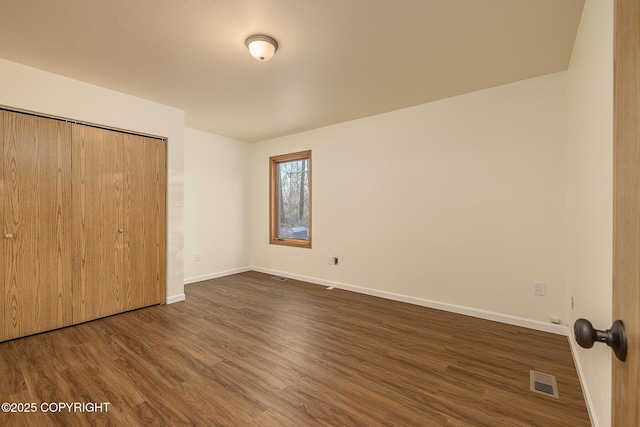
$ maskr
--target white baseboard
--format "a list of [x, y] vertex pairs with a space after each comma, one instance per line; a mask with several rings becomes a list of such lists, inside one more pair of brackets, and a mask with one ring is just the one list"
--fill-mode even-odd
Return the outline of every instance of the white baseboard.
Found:
[[166, 299], [166, 304], [170, 304], [182, 301], [186, 300], [185, 299], [185, 294], [183, 293], [181, 294], [169, 296]]
[[587, 408], [592, 427], [601, 427], [596, 416], [595, 408], [586, 382], [583, 370], [580, 359], [577, 352], [578, 350], [577, 343], [569, 335], [568, 337], [569, 345], [570, 347], [574, 363], [575, 364], [579, 380], [582, 388], [583, 394]]
[[241, 267], [243, 268], [238, 268], [204, 275], [191, 277], [183, 279], [185, 285], [198, 282], [217, 278], [227, 276], [252, 270], [252, 267]]
[[556, 334], [566, 336], [568, 335], [568, 327], [561, 325], [557, 325], [509, 315], [468, 307], [419, 298], [342, 283], [274, 270], [254, 266], [248, 269], [268, 274], [285, 277], [320, 285], [329, 286], [350, 291], [408, 303], [474, 317], [527, 328]]

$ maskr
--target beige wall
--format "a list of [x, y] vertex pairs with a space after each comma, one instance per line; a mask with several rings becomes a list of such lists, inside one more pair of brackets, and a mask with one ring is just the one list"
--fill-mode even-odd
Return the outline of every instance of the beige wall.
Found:
[[168, 301], [176, 301], [184, 298], [182, 253], [183, 247], [182, 220], [183, 214], [183, 149], [184, 113], [176, 109], [35, 69], [0, 59], [0, 105], [85, 121], [118, 128], [168, 137], [168, 274], [167, 297]]
[[[574, 297], [575, 307], [570, 312], [570, 323], [581, 317], [587, 318], [599, 329], [609, 328], [612, 322], [612, 205], [613, 171], [612, 167], [613, 125], [613, 0], [587, 0], [578, 32], [568, 72], [568, 237], [568, 273], [569, 293]], [[572, 345], [594, 426], [609, 426], [611, 414], [611, 350], [600, 344], [589, 350], [578, 347], [572, 337]]]
[[[232, 273], [250, 265], [250, 239], [249, 172], [248, 168], [250, 147], [248, 143], [187, 128], [185, 132], [184, 154], [185, 162], [184, 181], [185, 185], [184, 196], [185, 211], [184, 222], [184, 271], [186, 284]], [[199, 254], [200, 261], [195, 261], [195, 255]]]
[[[367, 118], [254, 144], [251, 151], [252, 227], [252, 264], [259, 269], [417, 303], [442, 305], [448, 309], [543, 328], [549, 325], [549, 316], [556, 316], [567, 322], [566, 243], [566, 73], [562, 72]], [[307, 149], [313, 149], [313, 246], [312, 250], [268, 245], [268, 156]], [[533, 281], [546, 282], [547, 296], [533, 296]], [[340, 266], [328, 266], [327, 256], [339, 256]]]

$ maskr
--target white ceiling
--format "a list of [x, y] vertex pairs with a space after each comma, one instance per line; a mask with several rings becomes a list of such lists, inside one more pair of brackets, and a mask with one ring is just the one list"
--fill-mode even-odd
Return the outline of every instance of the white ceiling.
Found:
[[[0, 0], [0, 57], [68, 77], [185, 110], [187, 126], [251, 142], [351, 120], [567, 69], [584, 0], [55, 0]], [[270, 62], [257, 62], [249, 54], [244, 41], [255, 32], [275, 36], [281, 47]]]

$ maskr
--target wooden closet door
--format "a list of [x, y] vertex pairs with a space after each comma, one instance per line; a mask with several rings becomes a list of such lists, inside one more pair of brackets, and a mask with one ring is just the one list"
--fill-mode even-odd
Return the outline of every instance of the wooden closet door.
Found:
[[126, 135], [125, 152], [124, 232], [125, 244], [125, 277], [129, 309], [137, 308], [164, 302], [166, 298], [166, 141], [134, 135]]
[[124, 134], [117, 132], [82, 125], [73, 124], [73, 159], [72, 166], [73, 192], [72, 196], [73, 216], [73, 322], [78, 323], [125, 311], [127, 307], [124, 272], [123, 177]]
[[[5, 250], [6, 242], [4, 242], [6, 231], [4, 216], [5, 205], [4, 192], [4, 184], [5, 180], [4, 173], [4, 122], [5, 112], [0, 110], [0, 228], [0, 240], [4, 240], [0, 244], [0, 266], [2, 266], [2, 270], [0, 273], [0, 321], [3, 324], [7, 322], [5, 315], [6, 312], [5, 307], [5, 289], [4, 285], [5, 281], [5, 276], [8, 265], [6, 261]], [[0, 342], [5, 340], [5, 327], [0, 327]]]
[[2, 292], [0, 298], [2, 321], [0, 339], [5, 340], [65, 326], [72, 324], [70, 226], [71, 187], [70, 174], [71, 148], [71, 125], [65, 122], [12, 112], [0, 111], [1, 117], [0, 121], [2, 154], [1, 158], [2, 188], [0, 188], [2, 222], [0, 263], [2, 267], [0, 282]]

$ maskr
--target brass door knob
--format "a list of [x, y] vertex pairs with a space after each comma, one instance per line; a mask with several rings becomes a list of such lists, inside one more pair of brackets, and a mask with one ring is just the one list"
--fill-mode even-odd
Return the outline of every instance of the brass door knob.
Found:
[[14, 237], [13, 234], [8, 233], [8, 234], [5, 235], [5, 238], [8, 239], [12, 239]]

